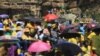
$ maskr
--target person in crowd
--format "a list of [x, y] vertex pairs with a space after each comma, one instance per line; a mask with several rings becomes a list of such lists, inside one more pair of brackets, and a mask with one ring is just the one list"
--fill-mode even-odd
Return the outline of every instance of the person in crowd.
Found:
[[[46, 22], [46, 20], [45, 20], [42, 22], [36, 22], [26, 21], [28, 22], [22, 21], [18, 21], [20, 20], [13, 21], [13, 19], [11, 19], [7, 18], [7, 19], [0, 20], [0, 40], [6, 40], [4, 39], [15, 40], [13, 39], [18, 40], [17, 44], [18, 50], [17, 50], [19, 55], [23, 55], [27, 52], [28, 52], [27, 50], [30, 44], [35, 42], [36, 41], [40, 40], [41, 41], [47, 43], [51, 45], [51, 51], [49, 52], [45, 51], [47, 52], [41, 52], [41, 55], [48, 56], [56, 56], [54, 55], [60, 56], [61, 54], [58, 55], [58, 53], [62, 53], [64, 51], [60, 52], [57, 46], [57, 41], [58, 43], [59, 38], [64, 39], [64, 41], [68, 41], [68, 42], [76, 45], [82, 49], [82, 53], [79, 54], [85, 56], [86, 56], [91, 54], [92, 55], [96, 56], [96, 54], [94, 50], [91, 48], [93, 48], [92, 44], [92, 40], [93, 36], [97, 35], [98, 34], [99, 34], [98, 32], [96, 33], [94, 31], [93, 32], [91, 28], [89, 28], [90, 31], [88, 32], [88, 27], [84, 25], [87, 25], [83, 23], [75, 23], [78, 25], [72, 24], [71, 24], [70, 20], [68, 23], [66, 19], [66, 21], [61, 23], [57, 21], [53, 20], [55, 21]], [[67, 53], [71, 54], [70, 52]], [[68, 54], [63, 53], [66, 55]], [[84, 28], [87, 27], [86, 29]], [[44, 23], [45, 21], [45, 25]], [[92, 54], [91, 53], [92, 50]], [[86, 35], [88, 36], [85, 36]]]

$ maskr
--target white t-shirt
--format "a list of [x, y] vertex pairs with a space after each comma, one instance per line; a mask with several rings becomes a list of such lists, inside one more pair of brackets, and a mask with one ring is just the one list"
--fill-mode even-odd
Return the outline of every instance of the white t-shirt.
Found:
[[16, 24], [21, 24], [22, 28], [24, 26], [24, 22], [20, 21], [17, 21]]

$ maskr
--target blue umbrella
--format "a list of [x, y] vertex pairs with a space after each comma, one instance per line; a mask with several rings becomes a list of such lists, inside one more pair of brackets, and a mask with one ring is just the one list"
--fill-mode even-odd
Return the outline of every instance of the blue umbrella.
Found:
[[10, 17], [6, 14], [2, 14], [1, 13], [0, 18], [8, 18]]

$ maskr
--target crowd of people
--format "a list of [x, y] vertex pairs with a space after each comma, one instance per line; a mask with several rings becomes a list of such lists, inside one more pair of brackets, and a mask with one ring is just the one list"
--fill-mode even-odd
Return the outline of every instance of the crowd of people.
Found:
[[[95, 49], [92, 45], [92, 41], [91, 41], [93, 36], [97, 34], [99, 34], [92, 31], [96, 26], [96, 24], [89, 23], [87, 24], [76, 22], [78, 23], [71, 24], [71, 22], [66, 20], [65, 22], [61, 23], [56, 21], [55, 19], [50, 22], [44, 22], [46, 21], [38, 22], [39, 21], [34, 22], [25, 20], [15, 20], [7, 18], [4, 19], [0, 19], [0, 40], [4, 41], [5, 42], [0, 42], [0, 44], [2, 44], [4, 45], [1, 45], [0, 50], [4, 48], [3, 53], [1, 50], [0, 52], [1, 54], [0, 55], [3, 56], [33, 56], [37, 55], [37, 56], [41, 55], [48, 56], [62, 56], [60, 55], [69, 56], [76, 56], [74, 55], [81, 56], [96, 56]], [[77, 50], [79, 51], [74, 50], [74, 47], [72, 46], [70, 46], [70, 44], [78, 46], [77, 47]], [[11, 40], [13, 40], [11, 41], [16, 43], [7, 43]], [[78, 52], [76, 55], [75, 52]], [[67, 46], [64, 46], [65, 45]], [[8, 50], [5, 50], [6, 49]], [[71, 49], [73, 50], [70, 50]]]

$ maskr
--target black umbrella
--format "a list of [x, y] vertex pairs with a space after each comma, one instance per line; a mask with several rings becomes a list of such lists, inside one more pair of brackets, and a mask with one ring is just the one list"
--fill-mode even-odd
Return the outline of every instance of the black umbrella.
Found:
[[18, 21], [22, 21], [26, 22], [37, 23], [35, 24], [39, 23], [38, 24], [42, 21], [42, 19], [31, 17], [24, 17], [23, 19], [19, 19]]
[[58, 36], [66, 38], [70, 38], [75, 37], [76, 39], [76, 37], [80, 38], [81, 36], [82, 35], [76, 32], [70, 32], [68, 31], [73, 29], [66, 29]]
[[18, 19], [18, 21], [22, 21], [29, 22], [29, 18], [21, 18], [23, 19]]
[[30, 17], [24, 17], [24, 20], [27, 20], [31, 22], [41, 22], [42, 20], [38, 18]]
[[98, 36], [100, 33], [100, 28], [94, 28], [92, 31], [96, 33]]
[[97, 24], [93, 30], [91, 30], [97, 34], [100, 34], [100, 24]]
[[65, 18], [59, 18], [55, 20], [55, 21], [59, 23], [63, 23], [67, 21], [66, 20]]
[[75, 44], [67, 42], [67, 41], [61, 39], [59, 40], [58, 41], [58, 49], [60, 49], [62, 53], [66, 56], [73, 56], [77, 55], [82, 52], [81, 48]]

